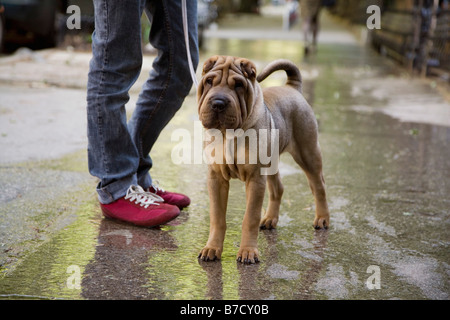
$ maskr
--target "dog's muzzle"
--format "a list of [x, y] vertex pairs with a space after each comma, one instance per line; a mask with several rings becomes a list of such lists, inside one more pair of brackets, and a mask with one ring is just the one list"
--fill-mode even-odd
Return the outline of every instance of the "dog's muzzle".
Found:
[[219, 96], [212, 98], [210, 102], [210, 107], [212, 111], [219, 113], [224, 111], [229, 104], [230, 102], [228, 99], [228, 98], [222, 96]]

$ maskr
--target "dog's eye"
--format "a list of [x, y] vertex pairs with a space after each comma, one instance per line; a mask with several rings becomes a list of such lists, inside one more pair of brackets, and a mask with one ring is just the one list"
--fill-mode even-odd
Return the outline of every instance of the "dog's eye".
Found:
[[235, 89], [244, 87], [244, 83], [242, 81], [238, 80], [236, 80], [235, 83], [234, 88], [235, 86]]
[[213, 83], [213, 79], [211, 76], [209, 79], [208, 77], [205, 81], [205, 84], [210, 85], [214, 84]]

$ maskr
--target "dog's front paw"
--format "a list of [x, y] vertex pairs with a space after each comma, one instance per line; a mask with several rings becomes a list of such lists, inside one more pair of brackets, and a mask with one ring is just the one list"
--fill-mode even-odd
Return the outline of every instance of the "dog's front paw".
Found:
[[270, 229], [268, 230], [275, 229], [278, 221], [278, 217], [266, 217], [266, 216], [261, 220], [260, 225], [260, 229], [263, 230]]
[[202, 250], [198, 256], [198, 258], [202, 260], [203, 261], [211, 261], [220, 260], [223, 248], [221, 247], [217, 247], [205, 246]]
[[237, 255], [237, 261], [246, 264], [253, 264], [259, 262], [259, 253], [256, 247], [241, 247]]
[[328, 229], [329, 225], [329, 216], [317, 217], [317, 215], [314, 221], [314, 225], [313, 225], [315, 229]]

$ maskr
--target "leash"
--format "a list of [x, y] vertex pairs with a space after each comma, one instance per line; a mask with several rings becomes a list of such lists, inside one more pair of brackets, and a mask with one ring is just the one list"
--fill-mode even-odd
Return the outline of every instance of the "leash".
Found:
[[189, 42], [188, 27], [187, 13], [186, 0], [182, 0], [182, 12], [183, 26], [185, 42], [186, 48], [187, 58], [189, 66], [191, 77], [196, 88], [198, 88], [198, 80], [197, 80], [195, 71], [193, 65], [191, 55]]

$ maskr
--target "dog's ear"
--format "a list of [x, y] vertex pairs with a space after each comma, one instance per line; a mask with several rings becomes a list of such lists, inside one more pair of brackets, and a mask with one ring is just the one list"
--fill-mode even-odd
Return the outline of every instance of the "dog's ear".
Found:
[[219, 58], [219, 56], [212, 56], [206, 61], [205, 62], [203, 66], [202, 76], [209, 72], [215, 65], [217, 62]]
[[240, 63], [240, 67], [245, 77], [252, 81], [255, 80], [256, 76], [256, 68], [254, 64], [250, 61], [246, 59], [242, 59]]

